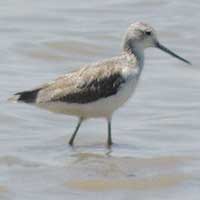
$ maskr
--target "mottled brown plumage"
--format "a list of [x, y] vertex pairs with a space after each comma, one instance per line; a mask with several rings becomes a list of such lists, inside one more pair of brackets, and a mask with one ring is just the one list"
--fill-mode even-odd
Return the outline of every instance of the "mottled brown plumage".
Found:
[[124, 77], [122, 75], [122, 70], [127, 67], [131, 67], [137, 61], [133, 55], [123, 53], [123, 55], [106, 60], [96, 63], [85, 66], [73, 72], [67, 74], [58, 78], [54, 81], [50, 82], [30, 91], [20, 92], [15, 95], [20, 95], [18, 100], [28, 103], [45, 104], [43, 103], [62, 101], [60, 102], [75, 103], [87, 103], [101, 99], [116, 94], [117, 92], [125, 81]]

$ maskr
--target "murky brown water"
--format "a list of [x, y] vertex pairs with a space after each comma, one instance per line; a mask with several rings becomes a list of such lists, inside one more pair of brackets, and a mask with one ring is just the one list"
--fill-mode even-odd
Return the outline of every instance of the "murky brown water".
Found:
[[[0, 104], [0, 199], [4, 200], [87, 199], [114, 199], [118, 200], [147, 199], [182, 199], [199, 200], [200, 190], [200, 154], [200, 122], [200, 68], [199, 55], [200, 45], [199, 32], [200, 4], [198, 0], [190, 1], [183, 0], [171, 1], [146, 0], [136, 1], [127, 0], [91, 1], [62, 1], [44, 0], [40, 1], [26, 0], [9, 0], [0, 2], [0, 85], [1, 89]], [[81, 128], [74, 148], [70, 148], [67, 143], [76, 124], [76, 119], [68, 116], [58, 115], [23, 104], [11, 104], [5, 100], [15, 92], [30, 88], [55, 78], [60, 75], [75, 69], [81, 65], [119, 54], [122, 37], [129, 24], [138, 20], [150, 23], [157, 29], [160, 39], [164, 44], [192, 62], [193, 66], [189, 67], [180, 62], [157, 50], [152, 49], [146, 50], [146, 62], [139, 86], [133, 98], [120, 110], [115, 114], [113, 122], [113, 139], [115, 144], [111, 150], [107, 149], [105, 145], [106, 137], [106, 124], [104, 120], [89, 120]]]

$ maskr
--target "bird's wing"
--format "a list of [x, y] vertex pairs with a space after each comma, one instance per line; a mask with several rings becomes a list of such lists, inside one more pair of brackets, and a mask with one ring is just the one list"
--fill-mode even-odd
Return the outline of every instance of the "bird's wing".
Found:
[[54, 102], [58, 102], [77, 103], [82, 104], [95, 101], [99, 99], [107, 97], [116, 94], [121, 86], [125, 81], [121, 73], [122, 68], [119, 62], [116, 62], [115, 60], [111, 60], [100, 64], [98, 63], [94, 65], [84, 67], [79, 70], [65, 75], [57, 79], [53, 82], [47, 85], [39, 91], [36, 102], [39, 103]]

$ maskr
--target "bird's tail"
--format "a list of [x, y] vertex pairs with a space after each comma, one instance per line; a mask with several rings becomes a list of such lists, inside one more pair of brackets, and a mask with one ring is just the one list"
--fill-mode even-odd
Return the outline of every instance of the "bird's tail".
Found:
[[27, 91], [25, 91], [14, 94], [13, 96], [8, 99], [9, 101], [16, 102], [32, 103], [35, 103], [37, 98], [38, 92], [39, 92], [41, 88], [38, 88], [33, 90]]

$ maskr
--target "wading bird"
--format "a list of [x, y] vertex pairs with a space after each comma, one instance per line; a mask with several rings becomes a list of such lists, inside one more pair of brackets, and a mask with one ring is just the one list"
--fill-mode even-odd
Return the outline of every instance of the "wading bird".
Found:
[[120, 107], [130, 98], [134, 91], [143, 68], [144, 62], [144, 49], [151, 47], [155, 47], [173, 56], [186, 63], [191, 64], [190, 62], [179, 56], [168, 49], [159, 42], [155, 30], [147, 24], [141, 22], [137, 22], [130, 25], [123, 41], [123, 52], [118, 56], [91, 64], [86, 65], [76, 71], [69, 73], [41, 86], [31, 90], [16, 93], [11, 99], [18, 102], [22, 102], [35, 105], [39, 107], [58, 113], [76, 116], [80, 119], [79, 120], [74, 132], [69, 141], [69, 145], [73, 145], [75, 137], [83, 121], [89, 118], [106, 118], [108, 125], [108, 133], [107, 142], [108, 146], [112, 145], [111, 128], [111, 121], [113, 113]]

